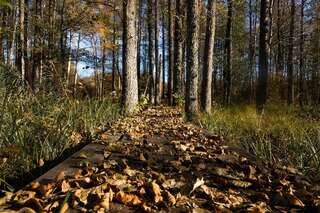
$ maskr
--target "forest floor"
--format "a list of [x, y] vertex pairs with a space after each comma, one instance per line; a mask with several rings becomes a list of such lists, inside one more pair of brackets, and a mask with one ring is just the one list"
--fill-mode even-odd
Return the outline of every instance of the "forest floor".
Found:
[[291, 210], [310, 212], [320, 212], [320, 182], [312, 181], [291, 167], [282, 167], [257, 161], [252, 155], [238, 149], [227, 146], [223, 138], [208, 132], [190, 123], [185, 123], [181, 112], [177, 109], [162, 106], [148, 108], [131, 117], [124, 118], [113, 125], [111, 129], [101, 135], [101, 140], [94, 142], [104, 145], [104, 161], [98, 166], [90, 166], [90, 163], [82, 163], [78, 171], [72, 176], [66, 176], [62, 173], [57, 175], [56, 181], [52, 183], [45, 183], [33, 182], [23, 190], [14, 193], [8, 193], [0, 199], [0, 205], [8, 205], [10, 209], [24, 210], [20, 212], [76, 212], [80, 211], [103, 212], [107, 209], [111, 212], [189, 212], [197, 213], [212, 212], [284, 212]]

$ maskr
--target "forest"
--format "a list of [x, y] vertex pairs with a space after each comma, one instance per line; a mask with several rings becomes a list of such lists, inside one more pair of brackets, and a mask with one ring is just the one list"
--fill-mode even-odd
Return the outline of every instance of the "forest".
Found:
[[320, 0], [0, 0], [0, 212], [188, 212], [196, 213], [217, 212], [320, 212]]

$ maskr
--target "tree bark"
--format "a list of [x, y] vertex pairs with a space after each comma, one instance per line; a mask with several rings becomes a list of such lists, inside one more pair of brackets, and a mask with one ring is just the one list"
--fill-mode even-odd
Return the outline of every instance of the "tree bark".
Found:
[[294, 103], [294, 88], [293, 63], [293, 48], [294, 44], [293, 44], [295, 25], [295, 0], [291, 0], [291, 4], [290, 21], [289, 38], [288, 57], [288, 73], [287, 80], [288, 85], [287, 104], [290, 105]]
[[182, 96], [183, 92], [182, 93], [183, 81], [182, 77], [183, 69], [183, 59], [182, 61], [183, 53], [183, 47], [182, 26], [183, 20], [182, 13], [182, 7], [181, 0], [176, 0], [176, 11], [175, 18], [174, 39], [174, 57], [173, 88], [173, 105], [177, 105], [177, 99]]
[[228, 9], [227, 22], [225, 39], [224, 58], [224, 70], [223, 74], [224, 82], [224, 95], [223, 100], [224, 98], [224, 104], [230, 104], [231, 98], [231, 86], [232, 82], [231, 73], [231, 44], [231, 32], [232, 28], [233, 10], [233, 0], [228, 0]]
[[304, 12], [305, 0], [302, 0], [301, 4], [300, 17], [300, 45], [299, 64], [299, 101], [300, 107], [303, 107], [304, 103], [304, 81], [305, 77], [304, 70]]
[[155, 0], [154, 17], [154, 23], [155, 41], [155, 65], [156, 69], [155, 88], [155, 98], [154, 102], [156, 106], [157, 105], [160, 104], [161, 100], [160, 87], [160, 81], [161, 77], [160, 75], [159, 56], [159, 45], [158, 38], [159, 40], [158, 19], [158, 0]]
[[199, 43], [198, 45], [199, 39], [199, 0], [188, 0], [187, 3], [187, 55], [186, 60], [187, 58], [186, 87], [186, 99], [185, 106], [186, 116], [188, 121], [195, 121], [198, 117], [198, 78], [199, 74], [198, 72], [199, 68], [198, 59]]
[[212, 78], [213, 74], [214, 44], [215, 34], [216, 4], [216, 0], [209, 0], [208, 2], [207, 17], [206, 34], [205, 43], [205, 47], [203, 61], [203, 69], [201, 93], [201, 109], [202, 111], [207, 113], [211, 113], [212, 107]]
[[153, 7], [153, 0], [148, 0], [148, 42], [149, 47], [148, 51], [149, 63], [149, 103], [151, 103], [151, 105], [154, 101], [154, 72], [155, 68], [154, 59], [154, 54], [153, 35]]
[[259, 45], [259, 72], [257, 89], [256, 102], [257, 112], [259, 113], [263, 113], [267, 99], [267, 95], [268, 73], [268, 51], [267, 42], [268, 24], [268, 20], [267, 16], [268, 12], [268, 0], [261, 0], [260, 13], [260, 33], [259, 38], [260, 36]]
[[166, 55], [166, 49], [165, 26], [165, 15], [163, 11], [162, 16], [162, 99], [165, 99], [165, 85], [166, 85], [165, 81], [166, 69], [165, 71], [166, 65], [166, 58], [165, 53]]
[[171, 106], [173, 103], [173, 96], [172, 98], [173, 90], [173, 48], [173, 22], [172, 12], [173, 14], [172, 8], [172, 4], [171, 0], [168, 0], [168, 71], [167, 90], [167, 94], [168, 104]]
[[138, 103], [138, 92], [137, 69], [137, 46], [135, 22], [136, 18], [136, 0], [124, 0], [123, 3], [123, 91], [122, 104], [124, 112], [130, 114], [134, 112]]

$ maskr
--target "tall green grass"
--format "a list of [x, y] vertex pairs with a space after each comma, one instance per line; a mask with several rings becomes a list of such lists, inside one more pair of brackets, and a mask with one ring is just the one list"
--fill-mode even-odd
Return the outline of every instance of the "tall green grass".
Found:
[[320, 124], [319, 119], [320, 111], [316, 109], [312, 108], [303, 111], [293, 108], [288, 108], [284, 106], [271, 106], [265, 111], [264, 115], [258, 115], [254, 106], [242, 106], [240, 107], [235, 107], [215, 109], [212, 115], [203, 115], [202, 122], [205, 127], [211, 131], [223, 136], [230, 143], [245, 149], [262, 160], [285, 165], [292, 165], [300, 169], [305, 172], [316, 171], [320, 171]]
[[103, 130], [112, 122], [119, 118], [120, 114], [120, 110], [117, 104], [114, 104], [107, 100], [100, 100], [92, 99], [78, 100], [71, 98], [61, 97], [55, 92], [38, 92], [36, 95], [29, 92], [24, 83], [12, 72], [4, 76], [0, 76], [0, 187], [8, 184], [2, 185], [9, 179], [13, 179], [18, 177], [41, 165], [43, 161], [50, 161], [60, 157], [66, 149], [72, 148], [87, 140], [94, 138], [99, 131]]

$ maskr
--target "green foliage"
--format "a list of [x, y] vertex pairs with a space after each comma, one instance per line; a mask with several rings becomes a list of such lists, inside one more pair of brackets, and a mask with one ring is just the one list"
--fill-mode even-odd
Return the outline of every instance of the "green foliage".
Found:
[[[212, 115], [204, 115], [202, 121], [205, 127], [214, 132], [225, 137], [230, 142], [247, 150], [262, 160], [287, 165], [289, 164], [294, 165], [306, 172], [314, 170], [320, 171], [320, 124], [319, 120], [313, 120], [309, 118], [315, 117], [315, 113], [319, 118], [319, 110], [310, 108], [306, 111], [302, 111], [294, 108], [285, 108], [282, 106], [272, 106], [267, 109], [265, 115], [261, 116], [256, 113], [255, 107], [248, 106], [244, 107], [233, 107], [226, 109], [216, 109]], [[309, 113], [313, 113], [311, 117]]]
[[[17, 76], [11, 76], [9, 74], [0, 76], [0, 102], [1, 106], [0, 123], [0, 178], [4, 180], [0, 182], [4, 185], [6, 179], [17, 177], [35, 168], [40, 160], [48, 161], [58, 158], [68, 148], [72, 148], [83, 141], [94, 137], [97, 132], [105, 129], [108, 125], [119, 117], [120, 111], [118, 106], [106, 100], [95, 100], [91, 99], [83, 100], [78, 100], [67, 98], [60, 98], [56, 93], [38, 93], [36, 96], [29, 93]], [[11, 81], [17, 83], [6, 84]]]

